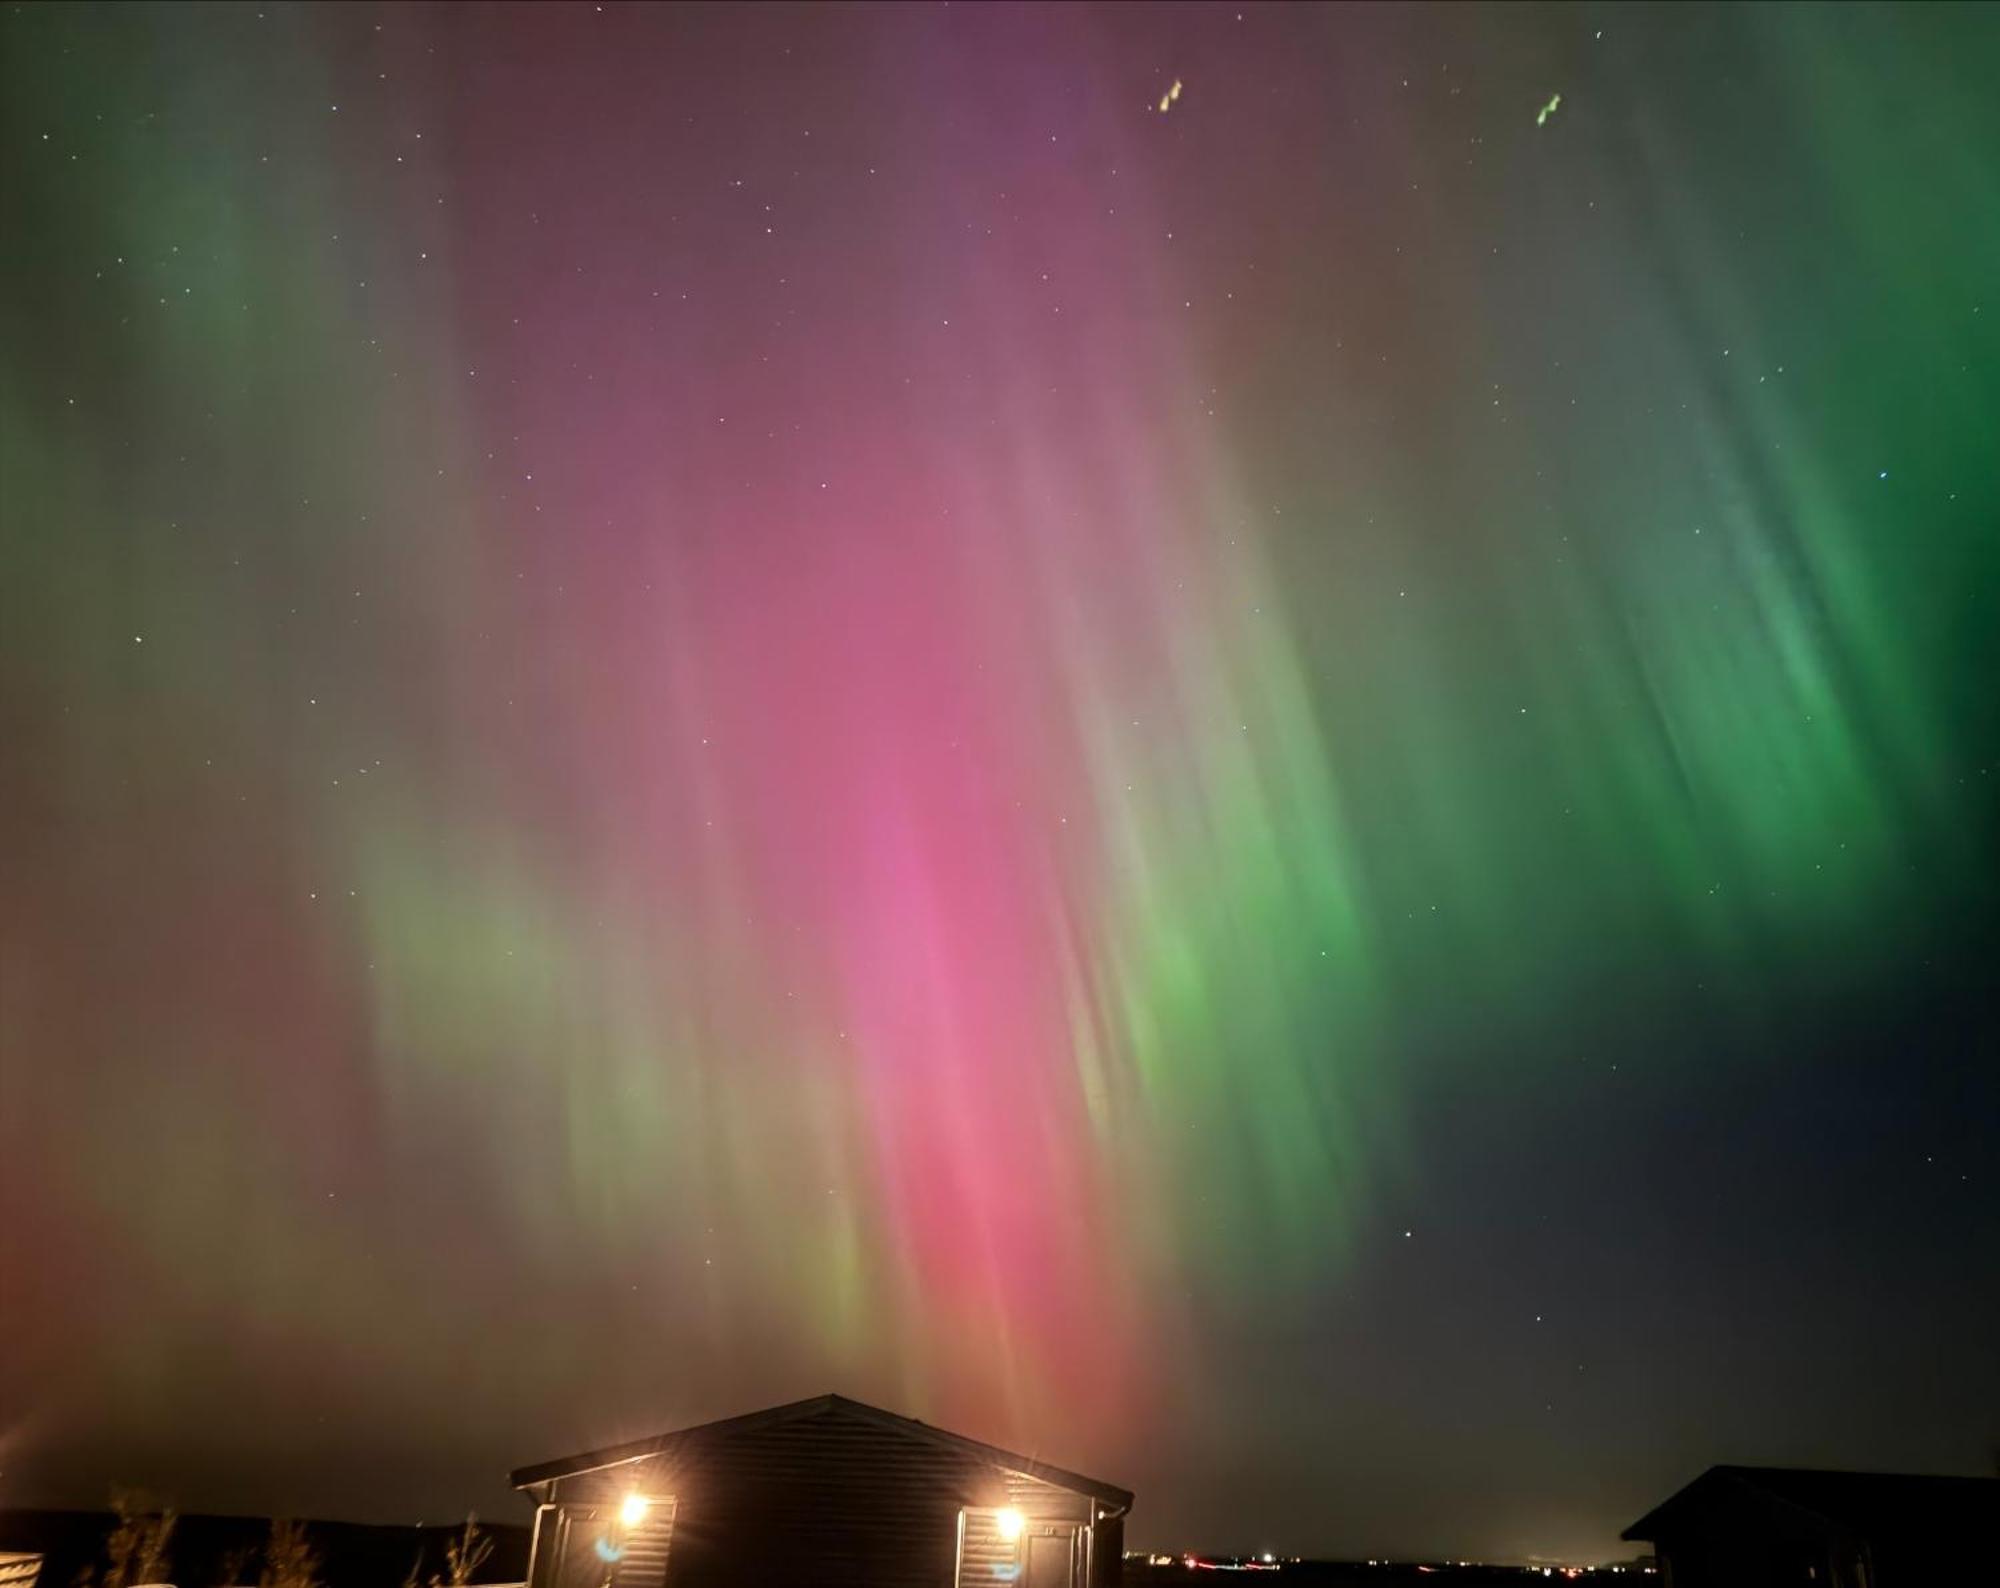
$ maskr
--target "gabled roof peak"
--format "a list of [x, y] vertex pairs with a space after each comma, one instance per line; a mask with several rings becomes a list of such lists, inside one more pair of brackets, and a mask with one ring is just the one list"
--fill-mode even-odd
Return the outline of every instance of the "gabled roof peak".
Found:
[[1131, 1508], [1132, 1492], [1019, 1453], [1012, 1452], [832, 1392], [738, 1416], [685, 1427], [647, 1438], [518, 1469], [509, 1475], [515, 1488], [529, 1488], [568, 1476], [662, 1455], [678, 1448], [714, 1442], [794, 1422], [831, 1415], [850, 1418], [955, 1451], [991, 1467], [1027, 1476], [1091, 1497], [1122, 1511]]

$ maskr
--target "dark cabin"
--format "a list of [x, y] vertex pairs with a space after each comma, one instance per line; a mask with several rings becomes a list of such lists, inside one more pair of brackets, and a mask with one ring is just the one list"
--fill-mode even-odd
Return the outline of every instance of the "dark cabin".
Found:
[[1624, 1531], [1623, 1539], [1653, 1544], [1665, 1588], [1965, 1588], [2000, 1583], [2000, 1480], [1716, 1465]]
[[1121, 1574], [1123, 1523], [1134, 1496], [1115, 1486], [832, 1394], [515, 1471], [510, 1480], [538, 1502], [528, 1583], [530, 1588], [947, 1588], [1015, 1584], [1022, 1588], [1115, 1588]]

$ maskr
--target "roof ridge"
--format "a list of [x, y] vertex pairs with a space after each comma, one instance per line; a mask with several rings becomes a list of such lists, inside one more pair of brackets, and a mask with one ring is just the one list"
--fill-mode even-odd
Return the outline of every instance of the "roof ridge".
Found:
[[2000, 1494], [2000, 1478], [1961, 1474], [1904, 1473], [1823, 1468], [1778, 1467], [1720, 1463], [1711, 1465], [1651, 1509], [1619, 1535], [1626, 1540], [1654, 1540], [1664, 1517], [1682, 1512], [1721, 1485], [1812, 1516], [1834, 1527], [1852, 1527], [1857, 1516], [1880, 1513], [1883, 1503], [1906, 1512], [1912, 1505], [1935, 1511], [1948, 1494], [1954, 1506], [1962, 1506], [1969, 1494]]
[[528, 1488], [567, 1476], [644, 1459], [697, 1436], [726, 1438], [838, 1411], [860, 1414], [865, 1420], [968, 1454], [993, 1466], [1047, 1482], [1129, 1509], [1134, 1499], [1131, 1491], [1022, 1453], [1012, 1451], [831, 1391], [820, 1395], [737, 1416], [693, 1424], [656, 1435], [513, 1470], [508, 1479], [514, 1488]]

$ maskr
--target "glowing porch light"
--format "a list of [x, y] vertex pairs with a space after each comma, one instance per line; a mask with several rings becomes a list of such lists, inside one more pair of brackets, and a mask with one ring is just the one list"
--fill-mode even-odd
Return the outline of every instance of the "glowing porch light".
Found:
[[1020, 1537], [1025, 1525], [1024, 1515], [1018, 1508], [1008, 1507], [995, 1512], [995, 1524], [997, 1533], [1004, 1542], [1013, 1543]]
[[621, 1503], [618, 1514], [621, 1525], [627, 1528], [635, 1528], [643, 1522], [650, 1509], [650, 1500], [642, 1494], [632, 1493], [626, 1496]]

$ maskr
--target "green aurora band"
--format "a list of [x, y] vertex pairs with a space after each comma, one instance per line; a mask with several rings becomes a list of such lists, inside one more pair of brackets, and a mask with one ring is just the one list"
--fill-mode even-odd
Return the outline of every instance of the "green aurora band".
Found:
[[[76, 1242], [115, 1245], [121, 1277], [72, 1275], [17, 1371], [68, 1387], [86, 1354], [121, 1416], [148, 1421], [310, 1357], [322, 1411], [363, 1379], [420, 1406], [475, 1400], [465, 1440], [559, 1405], [580, 1377], [663, 1350], [705, 1363], [703, 1395], [832, 1377], [1004, 1435], [1064, 1407], [1098, 1446], [1223, 1389], [1174, 1368], [1228, 1298], [1334, 1291], [1423, 1186], [1413, 1100], [1456, 1088], [1532, 1091], [1576, 1052], [1698, 994], [1687, 1064], [1719, 1027], [1777, 1047], [1801, 1007], [1888, 985], [1984, 908], [1992, 837], [2000, 102], [1967, 63], [1994, 57], [1995, 12], [1765, 9], [1575, 24], [1535, 54], [1491, 14], [1448, 24], [1505, 82], [1459, 100], [1393, 88], [1420, 14], [1364, 18], [1326, 104], [1216, 105], [1195, 65], [1173, 117], [1152, 117], [1101, 39], [1098, 100], [1063, 102], [1063, 162], [978, 48], [877, 15], [850, 47], [893, 83], [868, 150], [908, 209], [864, 186], [814, 212], [815, 259], [865, 285], [753, 303], [744, 249], [644, 221], [569, 257], [630, 181], [581, 152], [672, 124], [666, 108], [620, 98], [552, 153], [425, 54], [472, 47], [443, 13], [389, 13], [378, 37], [327, 11], [37, 8], [5, 21], [6, 244], [0, 361], [0, 716], [7, 738], [0, 1186], [15, 1209], [0, 1267], [46, 1269]], [[1277, 181], [1244, 157], [1239, 213], [1191, 210], [1182, 189], [1260, 137], [1325, 153], [1279, 240], [1253, 220]], [[733, 215], [727, 156], [658, 179], [679, 227]], [[225, 1317], [237, 1357], [160, 1370]], [[566, 220], [513, 200], [570, 172]], [[620, 1406], [655, 1380], [617, 1367], [593, 1404]], [[1741, 70], [1707, 97], [1703, 62], [1722, 35]], [[1087, 42], [1115, 26], [1106, 12], [1038, 23]], [[899, 117], [951, 127], [928, 148], [889, 136]], [[144, 1299], [146, 1332], [118, 1320], [111, 1292]]]

